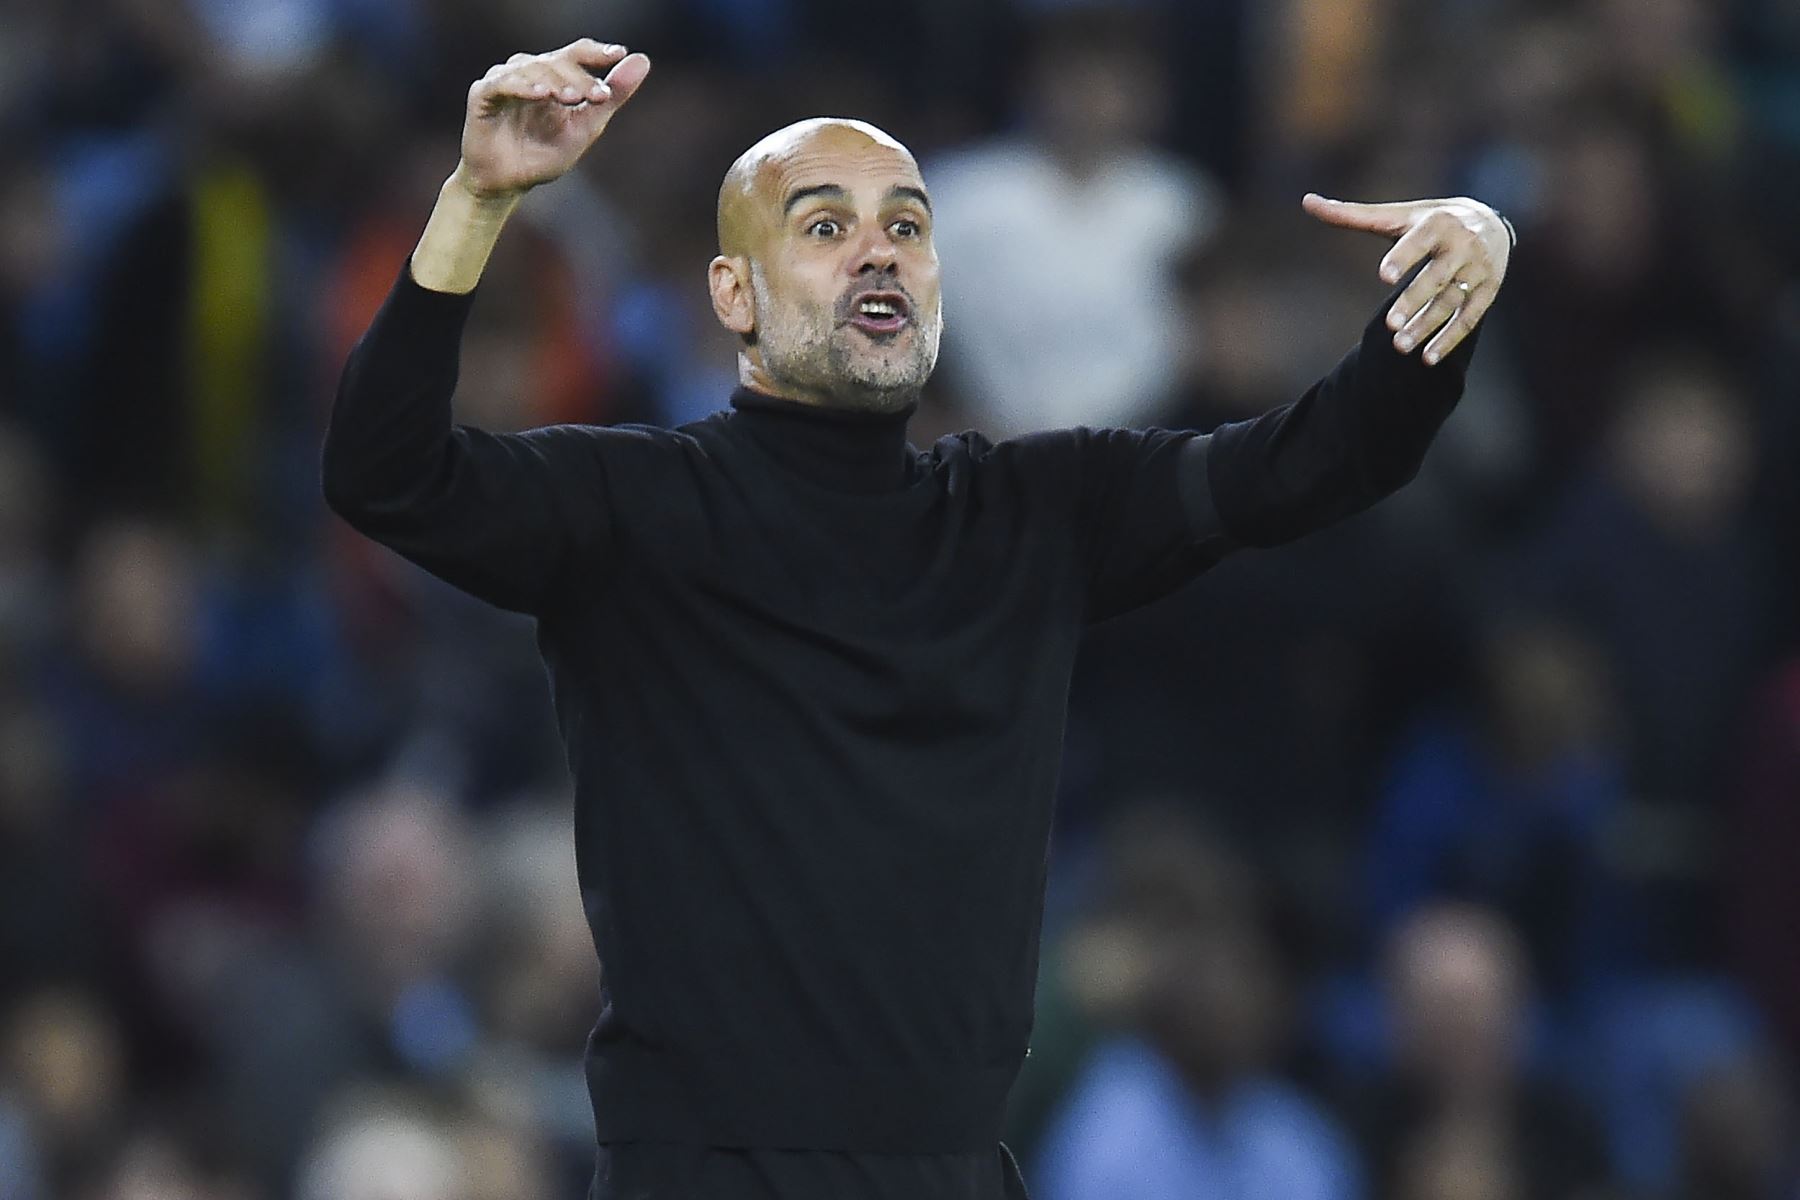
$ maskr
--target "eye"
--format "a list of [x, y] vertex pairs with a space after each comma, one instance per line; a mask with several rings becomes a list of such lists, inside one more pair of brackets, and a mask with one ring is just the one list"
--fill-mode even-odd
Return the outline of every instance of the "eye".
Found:
[[904, 218], [895, 222], [891, 228], [896, 235], [903, 238], [917, 238], [921, 232], [919, 223], [909, 218]]
[[806, 231], [808, 235], [828, 239], [836, 237], [841, 230], [841, 225], [833, 218], [821, 218], [808, 226]]

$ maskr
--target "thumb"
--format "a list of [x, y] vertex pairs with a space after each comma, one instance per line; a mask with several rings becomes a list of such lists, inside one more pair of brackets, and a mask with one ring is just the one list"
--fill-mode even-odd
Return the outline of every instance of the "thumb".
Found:
[[1303, 209], [1321, 222], [1338, 227], [1396, 237], [1405, 233], [1416, 220], [1415, 206], [1409, 202], [1383, 203], [1358, 203], [1327, 198], [1317, 193], [1308, 193], [1302, 200]]
[[604, 81], [609, 90], [609, 95], [597, 104], [584, 105], [572, 118], [575, 129], [579, 130], [585, 148], [594, 144], [623, 105], [633, 97], [649, 73], [651, 61], [642, 53], [632, 53], [616, 64], [605, 76]]
[[644, 53], [631, 53], [615, 65], [604, 78], [611, 95], [605, 105], [611, 109], [617, 109], [631, 99], [650, 72], [651, 61]]

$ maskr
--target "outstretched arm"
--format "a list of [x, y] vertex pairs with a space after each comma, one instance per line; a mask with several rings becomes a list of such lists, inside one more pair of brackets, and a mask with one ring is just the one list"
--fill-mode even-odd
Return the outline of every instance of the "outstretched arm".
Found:
[[1280, 545], [1362, 510], [1414, 477], [1431, 440], [1460, 397], [1482, 319], [1500, 288], [1511, 247], [1510, 227], [1491, 209], [1472, 200], [1423, 201], [1397, 205], [1354, 205], [1308, 196], [1307, 211], [1330, 223], [1380, 233], [1395, 240], [1380, 270], [1394, 290], [1353, 349], [1299, 400], [1253, 419], [1221, 426], [1209, 434], [1166, 430], [1080, 429], [1028, 436], [1003, 445], [1012, 459], [1052, 481], [1055, 494], [1071, 498], [1088, 579], [1087, 619], [1097, 622], [1149, 603], [1203, 572], [1238, 547]]
[[1488, 206], [1465, 198], [1384, 204], [1354, 204], [1308, 195], [1306, 211], [1329, 224], [1372, 232], [1395, 240], [1379, 269], [1384, 282], [1398, 285], [1355, 348], [1299, 400], [1254, 419], [1225, 425], [1187, 447], [1183, 496], [1196, 531], [1240, 545], [1278, 545], [1363, 510], [1413, 478], [1435, 433], [1461, 396], [1480, 321], [1500, 291], [1513, 241], [1508, 224]]
[[601, 550], [610, 537], [599, 459], [601, 430], [569, 426], [502, 435], [453, 425], [451, 409], [462, 329], [480, 276], [507, 219], [527, 190], [567, 173], [649, 73], [647, 57], [586, 38], [547, 55], [515, 55], [489, 72], [469, 89], [460, 163], [444, 185], [422, 237], [374, 321], [345, 364], [324, 446], [322, 487], [329, 506], [357, 529], [466, 591], [505, 607], [529, 612], [539, 608], [569, 563]]

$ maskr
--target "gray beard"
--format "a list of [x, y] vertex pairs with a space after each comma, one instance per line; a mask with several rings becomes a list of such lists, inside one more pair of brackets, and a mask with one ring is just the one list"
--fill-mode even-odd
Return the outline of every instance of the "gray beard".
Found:
[[[832, 407], [875, 413], [897, 413], [918, 402], [924, 385], [935, 368], [937, 338], [929, 327], [915, 324], [913, 348], [905, 361], [875, 365], [856, 355], [849, 338], [857, 335], [848, 327], [834, 327], [831, 315], [783, 309], [772, 302], [759, 268], [752, 264], [752, 282], [758, 312], [764, 315], [757, 341], [764, 369], [774, 381], [825, 395]], [[782, 335], [771, 336], [773, 330], [782, 330]]]
[[841, 347], [841, 342], [834, 339], [829, 356], [832, 369], [831, 384], [825, 391], [833, 406], [851, 410], [881, 413], [899, 412], [918, 402], [924, 383], [887, 384], [858, 377], [851, 373], [848, 352]]

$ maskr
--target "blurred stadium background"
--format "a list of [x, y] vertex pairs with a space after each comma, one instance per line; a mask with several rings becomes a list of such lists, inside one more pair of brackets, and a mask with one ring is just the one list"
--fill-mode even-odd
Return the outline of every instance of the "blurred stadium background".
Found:
[[1014, 1098], [1010, 1136], [1037, 1200], [1562, 1200], [1575, 1197], [1790, 1200], [1800, 1193], [1800, 219], [1800, 7], [1787, 0], [1177, 0], [1162, 5], [928, 0], [900, 6], [769, 0], [0, 0], [0, 1200], [574, 1200], [585, 1188], [592, 1141], [578, 1058], [598, 978], [573, 884], [566, 780], [528, 625], [479, 607], [347, 532], [320, 501], [317, 450], [338, 367], [398, 269], [453, 163], [466, 85], [494, 61], [590, 34], [649, 51], [657, 74], [574, 176], [529, 198], [494, 261], [466, 345], [460, 416], [496, 428], [565, 420], [681, 422], [722, 405], [734, 346], [712, 323], [702, 287], [717, 179], [740, 148], [786, 120], [822, 112], [872, 118], [918, 150], [940, 212], [949, 324], [946, 360], [914, 433], [1089, 423], [1217, 424], [1290, 399], [1351, 343], [1380, 300], [1378, 242], [1311, 226], [1297, 206], [1305, 189], [1364, 200], [1473, 193], [1514, 218], [1522, 239], [1466, 398], [1414, 486], [1378, 510], [1282, 552], [1240, 556], [1185, 593], [1091, 635], [1071, 708], [1034, 1048]]

